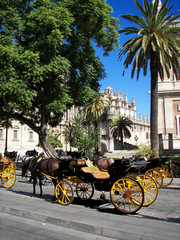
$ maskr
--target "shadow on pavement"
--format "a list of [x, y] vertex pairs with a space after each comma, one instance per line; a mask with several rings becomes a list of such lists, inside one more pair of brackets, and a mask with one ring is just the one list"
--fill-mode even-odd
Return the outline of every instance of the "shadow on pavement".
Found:
[[137, 212], [138, 219], [140, 216], [140, 218], [147, 219], [163, 221], [168, 222], [180, 223], [180, 218], [163, 218], [151, 216], [147, 216], [142, 214], [138, 214]]

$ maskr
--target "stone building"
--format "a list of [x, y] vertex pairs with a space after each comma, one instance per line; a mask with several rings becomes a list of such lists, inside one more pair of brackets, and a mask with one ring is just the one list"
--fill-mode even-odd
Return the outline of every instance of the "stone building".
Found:
[[[131, 139], [124, 139], [125, 145], [125, 149], [129, 150], [133, 148], [138, 145], [143, 144], [150, 145], [150, 125], [149, 118], [146, 119], [145, 115], [141, 116], [141, 114], [137, 119], [136, 114], [136, 109], [135, 100], [133, 96], [130, 103], [129, 101], [128, 103], [127, 94], [123, 97], [123, 94], [120, 92], [116, 93], [111, 87], [107, 87], [104, 91], [106, 95], [104, 97], [108, 99], [111, 103], [110, 108], [107, 114], [107, 119], [97, 124], [100, 132], [101, 150], [103, 153], [107, 151], [121, 150], [122, 147], [118, 139], [114, 138], [111, 129], [111, 122], [113, 118], [120, 116], [125, 116], [132, 120], [134, 124], [132, 128], [130, 129], [131, 133]], [[65, 150], [70, 150], [69, 143], [65, 140], [63, 132], [64, 130], [64, 125], [71, 120], [80, 113], [80, 109], [73, 107], [65, 113], [63, 118], [60, 124], [55, 131], [58, 135], [60, 133], [60, 139], [64, 146]]]
[[37, 145], [38, 145], [38, 134], [34, 132], [31, 128], [26, 125], [24, 125], [20, 124], [20, 122], [16, 120], [13, 120], [12, 123], [12, 127], [7, 130], [7, 134], [5, 129], [1, 127], [0, 128], [0, 153], [4, 153], [5, 149], [5, 142], [7, 137], [7, 150], [10, 151], [20, 151], [24, 155], [27, 150], [31, 150], [35, 149], [39, 151], [40, 150]]
[[[100, 132], [101, 146], [102, 152], [120, 150], [121, 146], [119, 141], [113, 137], [110, 126], [113, 118], [120, 116], [125, 116], [129, 118], [133, 121], [134, 125], [130, 130], [132, 135], [130, 139], [124, 139], [125, 145], [125, 149], [131, 149], [135, 146], [142, 144], [150, 144], [150, 127], [149, 118], [146, 119], [144, 115], [142, 116], [136, 117], [136, 108], [134, 96], [129, 103], [126, 94], [123, 98], [123, 94], [119, 92], [117, 93], [111, 88], [109, 87], [105, 89], [105, 97], [111, 102], [111, 106], [108, 112], [107, 117], [105, 121], [99, 123], [98, 127]], [[12, 128], [8, 128], [8, 151], [20, 150], [23, 151], [34, 149], [39, 150], [37, 146], [38, 144], [38, 135], [34, 132], [26, 125], [22, 125], [17, 121], [13, 121]], [[60, 139], [63, 145], [63, 150], [70, 150], [70, 145], [66, 140], [64, 136], [64, 126], [76, 116], [80, 113], [80, 108], [73, 107], [65, 112], [62, 120], [58, 126], [54, 129], [54, 134], [60, 134]], [[5, 139], [5, 130], [0, 126], [0, 152], [4, 153]]]
[[[158, 104], [158, 132], [160, 135], [160, 146], [161, 150], [165, 150], [169, 149], [171, 153], [172, 153], [174, 149], [176, 153], [179, 149], [180, 154], [180, 69], [178, 69], [177, 79], [173, 71], [171, 71], [170, 77], [165, 76], [165, 78], [163, 79], [159, 79], [158, 82], [158, 97], [159, 95]], [[180, 37], [180, 33], [176, 33], [179, 35]], [[180, 23], [179, 26], [180, 28]]]

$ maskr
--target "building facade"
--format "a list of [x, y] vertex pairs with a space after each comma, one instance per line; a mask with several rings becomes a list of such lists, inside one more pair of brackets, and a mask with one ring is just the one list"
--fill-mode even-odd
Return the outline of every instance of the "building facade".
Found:
[[[109, 151], [120, 150], [122, 146], [120, 144], [119, 140], [114, 137], [111, 130], [111, 122], [113, 118], [120, 116], [125, 116], [132, 120], [134, 124], [132, 128], [130, 129], [131, 133], [131, 139], [124, 139], [125, 145], [125, 149], [131, 149], [135, 146], [142, 144], [150, 144], [150, 122], [147, 116], [147, 120], [144, 115], [142, 116], [136, 117], [136, 108], [134, 96], [129, 103], [126, 95], [124, 97], [123, 94], [119, 92], [117, 94], [111, 87], [105, 88], [105, 96], [111, 103], [110, 107], [107, 114], [107, 118], [105, 121], [99, 122], [98, 126], [100, 134], [101, 146], [101, 150], [104, 154], [104, 152]], [[7, 147], [8, 151], [20, 150], [24, 152], [28, 150], [35, 149], [39, 152], [38, 143], [38, 135], [27, 126], [26, 125], [22, 125], [17, 121], [13, 121], [12, 128], [8, 128], [8, 136]], [[64, 126], [80, 113], [81, 109], [73, 106], [73, 107], [65, 112], [62, 120], [59, 124], [54, 130], [55, 135], [61, 134], [59, 138], [63, 145], [63, 150], [67, 151], [70, 150], [70, 145], [66, 140], [64, 136]], [[0, 152], [3, 153], [5, 148], [6, 130], [0, 126]]]
[[[180, 69], [177, 69], [177, 78], [175, 75], [172, 69], [171, 72], [169, 79], [166, 75], [164, 79], [159, 79], [158, 86], [158, 119], [158, 132], [162, 137], [162, 144], [161, 148], [163, 149], [178, 150], [178, 148], [180, 153]], [[180, 33], [177, 33], [178, 36], [180, 36]], [[173, 142], [171, 143], [170, 144], [170, 139]], [[178, 24], [178, 27], [180, 27], [180, 24]], [[171, 135], [171, 139], [170, 138]]]
[[24, 125], [20, 124], [20, 122], [16, 120], [13, 120], [12, 123], [12, 127], [7, 129], [0, 127], [0, 153], [2, 153], [3, 154], [5, 150], [5, 144], [7, 140], [7, 150], [10, 151], [20, 151], [23, 155], [28, 150], [35, 149], [39, 151], [40, 149], [38, 146], [38, 134], [36, 133], [30, 128], [26, 125]]
[[[150, 125], [149, 118], [141, 115], [137, 118], [136, 115], [136, 109], [135, 100], [133, 96], [130, 103], [129, 101], [128, 103], [127, 94], [123, 97], [123, 94], [120, 92], [116, 93], [111, 87], [107, 87], [104, 91], [105, 93], [104, 97], [110, 101], [110, 108], [107, 113], [107, 119], [98, 123], [98, 127], [100, 134], [100, 140], [101, 144], [100, 148], [103, 153], [107, 151], [121, 150], [122, 148], [120, 141], [113, 136], [111, 129], [111, 123], [112, 119], [121, 116], [127, 117], [132, 120], [134, 126], [130, 129], [131, 133], [131, 139], [124, 139], [125, 145], [125, 149], [131, 149], [138, 145], [143, 144], [150, 145]], [[60, 139], [66, 151], [70, 150], [69, 144], [64, 137], [64, 125], [70, 121], [80, 113], [80, 109], [73, 107], [65, 113], [63, 118], [59, 126], [57, 126], [55, 131], [58, 135], [60, 132]]]

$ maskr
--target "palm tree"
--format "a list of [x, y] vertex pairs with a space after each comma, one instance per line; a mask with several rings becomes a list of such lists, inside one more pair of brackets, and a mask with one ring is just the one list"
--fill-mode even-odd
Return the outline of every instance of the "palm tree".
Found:
[[[109, 100], [105, 98], [104, 97], [104, 92], [100, 92], [102, 93], [96, 93], [96, 95], [88, 102], [84, 108], [84, 118], [87, 122], [92, 123], [93, 123], [96, 131], [97, 131], [98, 127], [98, 121], [105, 113], [107, 109], [110, 104]], [[98, 150], [98, 145], [96, 149], [96, 154], [98, 154], [99, 148]]]
[[133, 123], [128, 117], [121, 116], [113, 119], [112, 118], [111, 127], [112, 133], [117, 136], [117, 138], [121, 140], [122, 146], [124, 149], [124, 136], [125, 138], [129, 138], [131, 137], [131, 133], [129, 129], [130, 128], [132, 127]]
[[[150, 115], [151, 141], [151, 147], [153, 151], [153, 157], [158, 156], [158, 76], [162, 79], [164, 79], [165, 72], [169, 78], [172, 69], [177, 78], [177, 69], [179, 69], [180, 43], [180, 39], [176, 34], [180, 29], [177, 25], [178, 21], [177, 20], [180, 16], [179, 14], [175, 16], [177, 12], [168, 14], [172, 7], [167, 6], [169, 0], [165, 0], [161, 7], [159, 4], [159, 0], [156, 0], [150, 3], [146, 0], [143, 1], [143, 7], [138, 0], [134, 0], [135, 4], [142, 14], [142, 17], [135, 15], [122, 15], [122, 17], [138, 25], [138, 27], [128, 27], [121, 30], [120, 29], [120, 33], [125, 33], [125, 35], [134, 34], [139, 35], [127, 41], [122, 47], [119, 54], [119, 58], [120, 60], [126, 55], [124, 63], [126, 69], [133, 62], [131, 77], [133, 78], [135, 70], [137, 70], [137, 81], [139, 77], [140, 70], [142, 69], [145, 77], [147, 73], [148, 63], [150, 63], [151, 83], [151, 111]], [[125, 69], [123, 73], [124, 75]]]
[[65, 136], [69, 142], [71, 147], [74, 147], [78, 149], [78, 150], [81, 154], [85, 154], [86, 157], [91, 158], [94, 151], [98, 145], [99, 138], [97, 130], [94, 128], [88, 129], [87, 126], [84, 125], [84, 119], [81, 118], [81, 116], [78, 116], [72, 120], [72, 122], [65, 126]]
[[86, 120], [86, 121], [94, 123], [95, 127], [96, 129], [97, 127], [97, 122], [104, 113], [107, 108], [110, 104], [109, 100], [103, 97], [104, 96], [104, 92], [100, 92], [102, 93], [97, 93], [86, 105], [84, 109], [84, 117]]
[[70, 146], [71, 147], [77, 147], [79, 144], [80, 138], [81, 140], [81, 135], [83, 135], [85, 130], [84, 129], [84, 121], [81, 116], [78, 116], [71, 120], [73, 121], [71, 122], [66, 125], [65, 126], [65, 131], [64, 133], [67, 140], [68, 142], [69, 140]]

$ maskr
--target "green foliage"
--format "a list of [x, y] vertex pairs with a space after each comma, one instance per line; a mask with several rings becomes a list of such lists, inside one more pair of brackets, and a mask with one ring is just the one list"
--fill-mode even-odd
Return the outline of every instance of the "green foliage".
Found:
[[153, 153], [153, 151], [150, 146], [144, 145], [146, 144], [142, 144], [138, 146], [137, 155], [142, 156], [146, 156], [147, 155], [151, 156]]
[[[110, 16], [112, 10], [106, 2], [101, 0], [90, 0], [86, 1], [78, 0], [35, 0], [31, 1], [27, 0], [0, 0], [0, 115], [19, 120], [30, 127], [41, 136], [41, 141], [48, 131], [43, 129], [49, 125], [55, 126], [60, 122], [64, 111], [73, 104], [81, 106], [91, 97], [87, 90], [98, 92], [100, 87], [99, 81], [105, 77], [105, 72], [101, 62], [95, 53], [94, 44], [104, 49], [104, 54], [107, 55], [118, 46], [118, 32], [119, 26], [116, 19]], [[87, 92], [87, 99], [84, 97]]]
[[103, 99], [104, 93], [102, 92], [100, 93], [94, 93], [94, 97], [92, 94], [92, 97], [87, 103], [84, 108], [84, 119], [87, 121], [94, 123], [96, 123], [105, 112], [108, 107], [109, 107], [110, 103], [108, 99], [104, 98]]
[[50, 144], [55, 148], [61, 148], [63, 146], [60, 140], [58, 140], [58, 139], [60, 135], [61, 134], [54, 135], [54, 131], [53, 130], [49, 132], [48, 137]]
[[86, 157], [91, 158], [94, 152], [98, 145], [99, 140], [99, 136], [98, 131], [93, 128], [86, 128], [88, 127], [84, 124], [84, 120], [80, 117], [78, 116], [72, 120], [72, 123], [70, 123], [66, 126], [65, 133], [66, 138], [69, 142], [72, 148], [73, 147], [74, 147], [78, 149], [78, 151], [85, 155]]
[[158, 8], [159, 0], [155, 0], [155, 3], [150, 3], [146, 0], [144, 0], [144, 6], [141, 5], [138, 0], [134, 0], [137, 7], [140, 11], [143, 17], [135, 15], [122, 15], [122, 17], [139, 26], [137, 27], [128, 27], [118, 31], [127, 35], [131, 34], [135, 34], [139, 35], [129, 40], [123, 45], [119, 54], [119, 60], [127, 54], [124, 64], [126, 69], [133, 61], [132, 76], [133, 78], [135, 70], [137, 70], [137, 79], [139, 78], [139, 74], [141, 69], [143, 69], [144, 76], [147, 73], [148, 61], [151, 61], [153, 56], [153, 52], [157, 53], [156, 54], [156, 67], [159, 75], [163, 80], [166, 71], [168, 78], [170, 75], [170, 71], [172, 68], [177, 77], [177, 69], [179, 69], [179, 61], [178, 59], [180, 51], [180, 40], [177, 34], [180, 30], [177, 26], [180, 21], [176, 19], [180, 18], [180, 14], [175, 15], [177, 12], [167, 15], [172, 8], [167, 6], [169, 0], [165, 0], [160, 9]]
[[73, 147], [78, 148], [79, 144], [79, 140], [81, 137], [81, 135], [83, 135], [85, 131], [84, 126], [84, 120], [79, 116], [78, 116], [73, 119], [72, 118], [72, 122], [65, 126], [65, 135], [67, 142], [68, 140], [72, 148]]
[[26, 117], [30, 116], [34, 123], [39, 119], [38, 115], [46, 109], [49, 116], [51, 112], [60, 118], [66, 105], [74, 103], [83, 104], [90, 98], [85, 99], [85, 94], [90, 90], [97, 91], [99, 87], [98, 81], [105, 77], [105, 73], [102, 64], [99, 59], [95, 55], [95, 51], [92, 45], [92, 38], [98, 46], [103, 48], [106, 55], [118, 45], [118, 28], [117, 19], [110, 16], [112, 9], [103, 1], [98, 0], [82, 2], [81, 0], [65, 1], [37, 0], [33, 1], [23, 0], [12, 1], [8, 0], [2, 0], [0, 3], [0, 28], [1, 32], [0, 39], [0, 82], [1, 80], [0, 89], [1, 108], [6, 112], [8, 107], [11, 111], [16, 110], [21, 112]]
[[126, 137], [124, 138], [129, 138], [131, 137], [131, 133], [129, 129], [130, 128], [132, 127], [133, 123], [128, 117], [121, 116], [113, 119], [112, 118], [111, 126], [111, 130], [114, 136], [115, 134], [119, 140], [120, 138], [122, 143], [123, 143], [123, 138]]

